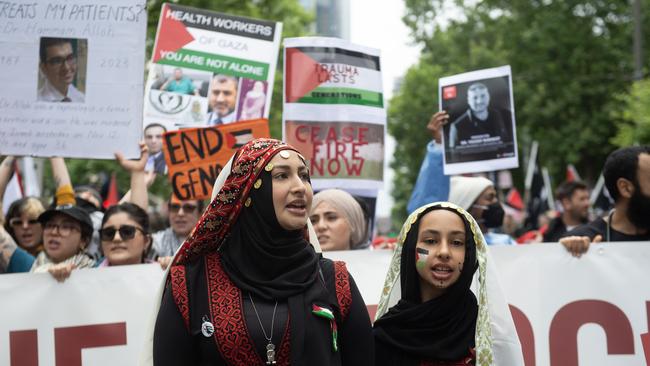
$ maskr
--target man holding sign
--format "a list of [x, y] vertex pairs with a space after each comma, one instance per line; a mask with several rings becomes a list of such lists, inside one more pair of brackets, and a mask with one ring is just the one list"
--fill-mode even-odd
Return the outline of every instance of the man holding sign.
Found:
[[73, 84], [76, 78], [77, 68], [77, 54], [73, 42], [76, 46], [77, 40], [68, 38], [55, 38], [43, 37], [40, 41], [40, 69], [45, 79], [42, 86], [38, 89], [38, 100], [49, 102], [72, 102], [83, 103], [85, 99], [84, 94], [77, 89]]

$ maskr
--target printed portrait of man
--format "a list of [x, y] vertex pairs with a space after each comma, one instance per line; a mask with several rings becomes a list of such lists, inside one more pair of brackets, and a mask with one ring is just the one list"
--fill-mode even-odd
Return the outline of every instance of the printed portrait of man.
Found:
[[39, 69], [42, 77], [42, 82], [38, 90], [37, 100], [49, 102], [68, 102], [83, 103], [85, 100], [85, 96], [74, 84], [77, 79], [78, 63], [77, 45], [78, 39], [42, 37], [40, 41]]
[[210, 84], [208, 95], [208, 103], [209, 109], [207, 121], [207, 125], [210, 126], [230, 123], [236, 121], [236, 115], [235, 111], [237, 103], [238, 85], [238, 79], [232, 76], [217, 74], [213, 78]]
[[144, 139], [149, 151], [149, 156], [145, 167], [145, 171], [153, 171], [157, 174], [167, 174], [167, 168], [163, 151], [163, 135], [167, 131], [166, 127], [161, 124], [155, 123], [150, 123], [144, 130]]
[[467, 102], [468, 106], [467, 110], [458, 117], [451, 123], [449, 131], [449, 147], [453, 149], [459, 147], [478, 147], [488, 145], [504, 144], [512, 142], [512, 137], [509, 126], [512, 124], [510, 112], [504, 109], [494, 108], [490, 107], [490, 92], [487, 86], [479, 81], [469, 86], [467, 92]]

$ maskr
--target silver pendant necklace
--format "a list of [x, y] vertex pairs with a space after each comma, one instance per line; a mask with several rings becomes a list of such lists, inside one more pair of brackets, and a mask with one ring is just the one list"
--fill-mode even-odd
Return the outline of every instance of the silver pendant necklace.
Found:
[[275, 352], [275, 346], [272, 342], [272, 338], [273, 334], [275, 316], [278, 302], [276, 300], [273, 312], [271, 328], [270, 332], [270, 336], [267, 336], [259, 315], [251, 295], [250, 292], [248, 295], [261, 328], [264, 336], [267, 342], [266, 349], [267, 360], [266, 365], [276, 365]]

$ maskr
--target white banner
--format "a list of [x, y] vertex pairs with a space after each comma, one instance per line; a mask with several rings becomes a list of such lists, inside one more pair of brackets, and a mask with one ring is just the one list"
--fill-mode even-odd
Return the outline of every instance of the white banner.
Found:
[[146, 28], [147, 20], [145, 0], [117, 0], [109, 1], [56, 0], [46, 1], [16, 0], [0, 2], [0, 82], [3, 86], [0, 92], [0, 154], [114, 159], [114, 151], [121, 151], [129, 158], [139, 157], [138, 141], [142, 138], [142, 95]]
[[[501, 283], [514, 310], [514, 318], [524, 350], [526, 366], [541, 365], [561, 366], [570, 365], [646, 365], [650, 352], [650, 335], [646, 335], [645, 356], [642, 338], [650, 326], [650, 287], [646, 284], [650, 274], [650, 243], [612, 243], [596, 245], [580, 259], [572, 257], [558, 244], [549, 244], [512, 247], [492, 247], [491, 252], [501, 276]], [[0, 275], [0, 366], [39, 365], [43, 366], [110, 365], [135, 365], [143, 342], [155, 296], [163, 274], [157, 264], [75, 271], [64, 284], [57, 283], [49, 274]], [[374, 314], [391, 255], [391, 251], [349, 251], [325, 253], [328, 258], [345, 260], [370, 310]]]
[[63, 283], [57, 283], [50, 274], [9, 274], [0, 276], [0, 365], [25, 366], [135, 365], [145, 338], [144, 333], [148, 326], [156, 292], [162, 279], [163, 272], [158, 264], [77, 270]]

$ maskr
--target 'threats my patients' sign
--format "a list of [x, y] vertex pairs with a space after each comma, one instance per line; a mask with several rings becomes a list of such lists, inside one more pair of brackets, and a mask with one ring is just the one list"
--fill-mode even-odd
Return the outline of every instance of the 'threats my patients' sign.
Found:
[[29, 1], [0, 1], [0, 83], [4, 86], [0, 90], [0, 154], [113, 159], [115, 150], [120, 150], [128, 157], [139, 157], [138, 142], [141, 138], [142, 88], [147, 17], [144, 0], [87, 1], [74, 0]]

